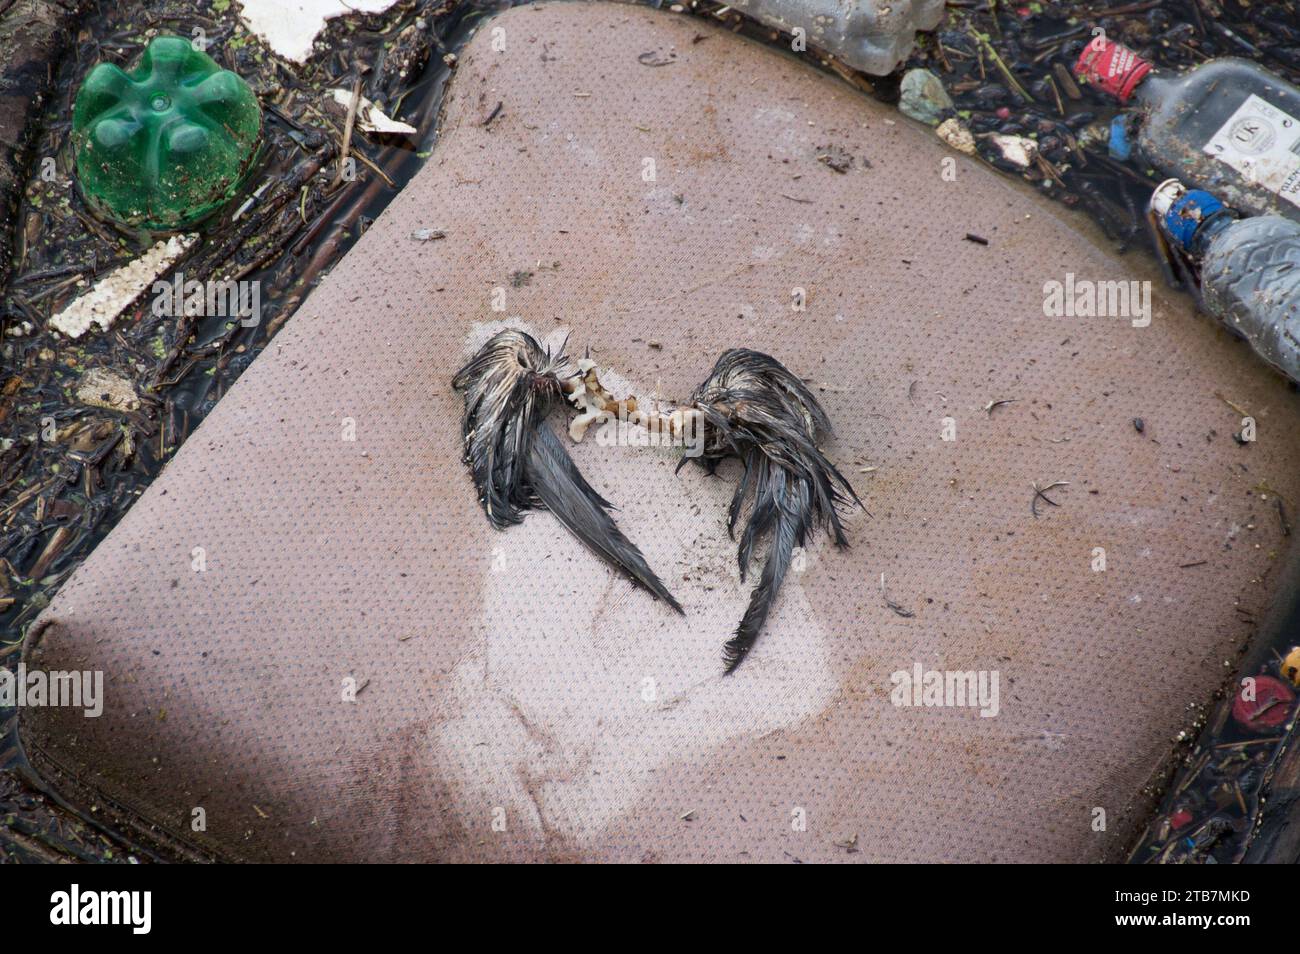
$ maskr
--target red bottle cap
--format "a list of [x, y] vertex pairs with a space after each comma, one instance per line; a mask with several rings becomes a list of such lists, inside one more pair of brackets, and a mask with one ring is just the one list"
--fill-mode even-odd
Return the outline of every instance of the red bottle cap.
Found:
[[1132, 50], [1116, 42], [1097, 36], [1086, 45], [1076, 65], [1076, 74], [1102, 90], [1116, 97], [1122, 105], [1126, 102], [1134, 89], [1152, 69], [1151, 65]]

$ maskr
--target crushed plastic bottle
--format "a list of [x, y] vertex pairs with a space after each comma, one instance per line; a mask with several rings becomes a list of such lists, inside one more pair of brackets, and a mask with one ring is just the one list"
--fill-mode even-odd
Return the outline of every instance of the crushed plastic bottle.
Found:
[[795, 35], [798, 30], [808, 45], [820, 48], [836, 56], [855, 69], [878, 76], [888, 75], [909, 56], [915, 45], [917, 30], [933, 30], [942, 19], [945, 8], [944, 0], [733, 0], [731, 7], [776, 29]]
[[233, 196], [252, 167], [262, 123], [258, 99], [246, 82], [179, 37], [157, 37], [148, 44], [136, 68], [128, 73], [111, 63], [100, 63], [89, 73], [78, 92], [72, 114], [78, 184], [91, 207], [126, 226], [175, 231], [206, 217]]
[[1201, 296], [1205, 309], [1250, 344], [1254, 351], [1293, 381], [1300, 384], [1300, 223], [1278, 215], [1240, 218], [1211, 193], [1201, 190], [1187, 190], [1180, 181], [1171, 178], [1157, 188], [1150, 203], [1157, 222], [1173, 246], [1199, 268]]
[[1251, 215], [1278, 214], [1300, 221], [1300, 89], [1250, 60], [1228, 57], [1211, 60], [1179, 75], [1165, 76], [1153, 71], [1152, 65], [1129, 48], [1099, 36], [1087, 44], [1076, 65], [1076, 73], [1123, 104], [1135, 101], [1142, 116], [1137, 143], [1145, 159], [1168, 176], [1176, 176], [1219, 195], [1231, 206]]

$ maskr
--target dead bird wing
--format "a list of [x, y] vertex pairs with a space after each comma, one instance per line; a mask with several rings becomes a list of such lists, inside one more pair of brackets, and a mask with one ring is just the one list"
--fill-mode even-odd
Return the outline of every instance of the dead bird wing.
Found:
[[585, 481], [558, 438], [545, 423], [546, 415], [563, 391], [561, 377], [567, 362], [562, 348], [553, 355], [527, 333], [512, 329], [496, 333], [453, 378], [453, 387], [464, 394], [465, 408], [462, 424], [463, 454], [487, 518], [497, 530], [522, 521], [525, 510], [545, 507], [591, 550], [680, 613], [682, 607], [648, 566], [640, 551], [624, 536], [607, 512], [612, 506]]
[[627, 539], [607, 512], [610, 506], [585, 480], [554, 433], [543, 423], [532, 441], [527, 466], [529, 484], [543, 505], [582, 542], [609, 563], [624, 572], [632, 581], [667, 603], [679, 613], [683, 613], [682, 607], [648, 565], [638, 548]]

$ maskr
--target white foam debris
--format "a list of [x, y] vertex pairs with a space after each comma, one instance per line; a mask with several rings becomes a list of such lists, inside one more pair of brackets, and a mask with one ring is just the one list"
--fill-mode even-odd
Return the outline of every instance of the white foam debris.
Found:
[[[356, 120], [361, 129], [368, 132], [408, 134], [414, 134], [418, 130], [413, 126], [390, 118], [369, 99], [359, 95]], [[350, 108], [353, 95], [351, 90], [336, 88], [329, 90], [335, 102], [346, 110]]]
[[349, 13], [380, 13], [392, 7], [397, 0], [284, 0], [241, 0], [243, 22], [278, 54], [294, 62], [303, 63], [311, 55], [315, 38], [325, 26], [328, 19]]
[[1038, 147], [1035, 140], [1020, 136], [999, 134], [990, 134], [990, 141], [998, 148], [1004, 159], [1022, 168], [1028, 167], [1033, 161], [1037, 154]]
[[97, 367], [88, 370], [81, 379], [76, 390], [77, 399], [84, 404], [119, 411], [129, 411], [139, 409], [140, 400], [131, 382], [116, 372], [104, 367]]
[[53, 329], [70, 338], [78, 338], [94, 324], [98, 324], [102, 330], [108, 330], [120, 314], [147, 288], [198, 241], [197, 233], [173, 236], [165, 241], [160, 241], [142, 256], [118, 268], [97, 282], [90, 291], [78, 297], [49, 321]]
[[973, 156], [977, 155], [974, 137], [958, 118], [949, 118], [935, 128], [935, 134], [953, 148], [965, 154]]

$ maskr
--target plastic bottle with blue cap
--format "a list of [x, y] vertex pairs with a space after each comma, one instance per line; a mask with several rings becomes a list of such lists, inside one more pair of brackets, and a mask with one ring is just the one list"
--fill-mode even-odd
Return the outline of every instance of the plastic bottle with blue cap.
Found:
[[1158, 70], [1138, 53], [1099, 34], [1085, 45], [1076, 65], [1076, 73], [1096, 89], [1135, 109], [1127, 118], [1111, 128], [1110, 154], [1126, 162], [1130, 153], [1170, 175], [1215, 192], [1235, 208], [1252, 215], [1279, 214], [1300, 221], [1300, 89], [1253, 61], [1232, 57], [1212, 59], [1178, 75]]
[[1254, 351], [1289, 378], [1300, 384], [1300, 223], [1277, 214], [1242, 218], [1209, 191], [1187, 188], [1177, 179], [1168, 179], [1157, 188], [1151, 200], [1151, 210], [1160, 229], [1177, 252], [1184, 256], [1199, 275], [1199, 290], [1203, 307], [1251, 345]]

